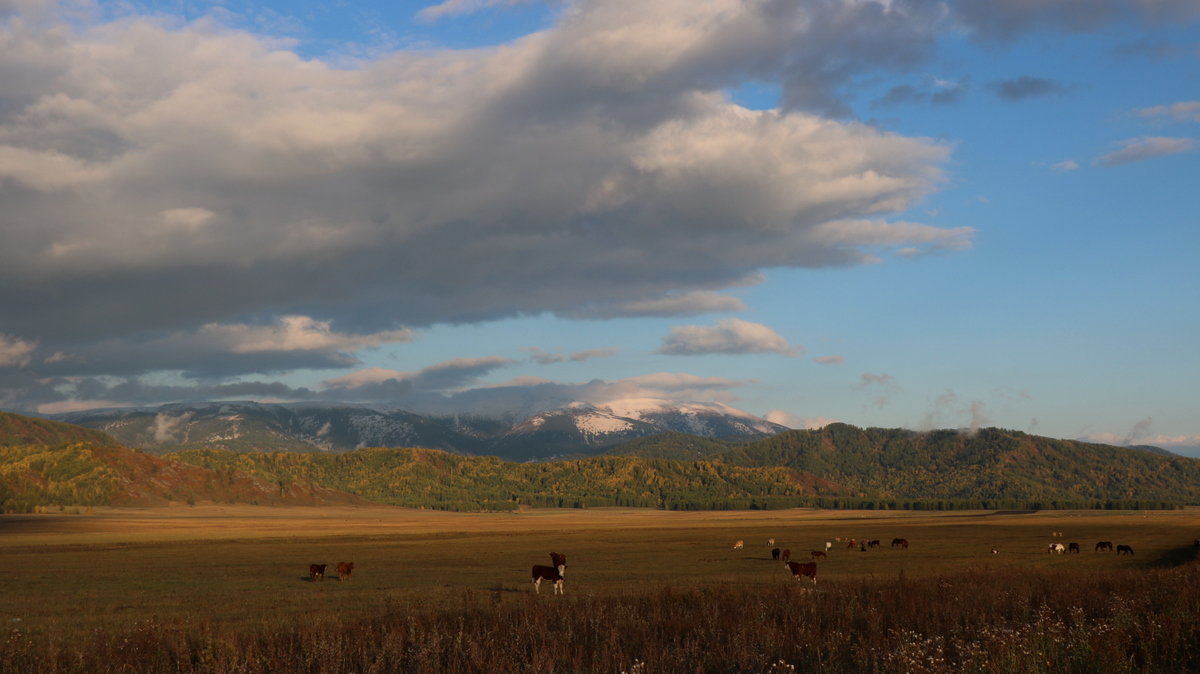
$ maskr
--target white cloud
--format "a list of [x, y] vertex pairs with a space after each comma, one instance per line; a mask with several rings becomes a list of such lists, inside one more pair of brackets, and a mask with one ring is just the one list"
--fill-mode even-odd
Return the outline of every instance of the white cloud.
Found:
[[33, 354], [37, 348], [37, 342], [25, 340], [15, 336], [0, 333], [0, 367], [26, 367], [31, 363]]
[[205, 341], [220, 345], [231, 353], [298, 352], [312, 351], [331, 352], [348, 352], [391, 344], [412, 341], [414, 333], [407, 329], [386, 331], [372, 334], [348, 334], [334, 331], [329, 321], [319, 321], [307, 316], [280, 316], [273, 325], [225, 324], [208, 324], [201, 327], [198, 336]]
[[1080, 165], [1075, 160], [1065, 160], [1051, 165], [1051, 169], [1057, 172], [1069, 172], [1074, 171], [1080, 168]]
[[1140, 117], [1159, 118], [1165, 117], [1182, 122], [1200, 122], [1200, 101], [1185, 101], [1161, 106], [1157, 106], [1139, 109], [1136, 112]]
[[836, 355], [830, 355], [826, 356], [820, 356], [813, 359], [816, 362], [825, 365], [838, 365], [843, 364], [846, 360], [844, 356]]
[[475, 358], [455, 358], [415, 371], [406, 372], [381, 368], [366, 368], [323, 382], [325, 386], [331, 389], [356, 390], [356, 394], [364, 400], [385, 399], [414, 392], [430, 391], [434, 392], [451, 391], [478, 381], [478, 379], [496, 369], [505, 367], [514, 363], [511, 359], [495, 356]]
[[442, 2], [421, 9], [417, 14], [418, 18], [425, 21], [436, 21], [445, 17], [475, 13], [488, 8], [510, 6], [527, 3], [532, 0], [443, 0]]
[[767, 326], [738, 319], [721, 319], [715, 326], [675, 326], [663, 341], [663, 345], [656, 353], [675, 355], [691, 355], [720, 353], [729, 354], [776, 353], [792, 356], [798, 354], [802, 348], [791, 346], [783, 337]]
[[824, 417], [810, 418], [806, 418], [787, 412], [779, 410], [773, 410], [764, 417], [769, 421], [794, 429], [818, 430], [832, 423], [837, 423], [838, 420]]
[[1097, 158], [1096, 164], [1102, 166], [1116, 166], [1154, 158], [1194, 151], [1196, 147], [1196, 140], [1189, 138], [1157, 137], [1142, 137], [1121, 141], [1121, 148]]

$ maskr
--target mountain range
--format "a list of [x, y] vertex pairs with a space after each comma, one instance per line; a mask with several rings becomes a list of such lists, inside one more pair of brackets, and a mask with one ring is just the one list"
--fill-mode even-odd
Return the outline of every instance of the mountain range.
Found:
[[[1085, 508], [1142, 509], [1200, 503], [1200, 460], [1122, 447], [1048, 438], [1002, 429], [916, 431], [831, 424], [819, 430], [789, 430], [755, 440], [726, 440], [675, 431], [632, 439], [590, 456], [530, 462], [412, 447], [371, 447], [341, 451], [232, 451], [230, 438], [161, 454], [126, 447], [105, 432], [61, 422], [0, 412], [0, 512], [22, 512], [49, 507], [217, 502], [269, 505], [374, 503], [455, 510], [513, 510], [523, 507], [633, 506], [678, 509], [779, 508], [802, 506], [880, 509], [1006, 509]], [[160, 440], [190, 428], [173, 416], [153, 427]], [[261, 413], [291, 418], [277, 407], [265, 406]], [[531, 433], [540, 432], [548, 422], [530, 423]], [[580, 408], [580, 419], [601, 419]], [[187, 421], [202, 424], [204, 414], [196, 413]], [[133, 422], [115, 426], [131, 433]], [[249, 443], [254, 433], [234, 437]], [[585, 432], [572, 423], [572, 434]], [[159, 412], [147, 411], [151, 423]]]
[[488, 455], [519, 461], [592, 455], [629, 440], [674, 432], [712, 439], [743, 441], [762, 439], [787, 430], [782, 426], [719, 403], [678, 404], [656, 399], [628, 399], [601, 406], [578, 402], [518, 419], [471, 416], [443, 417], [421, 415], [401, 410], [378, 410], [362, 406], [314, 404], [270, 404], [235, 402], [166, 405], [154, 408], [112, 409], [55, 415], [53, 419], [105, 432], [124, 445], [155, 453], [204, 448], [240, 451], [308, 451], [345, 452], [366, 447], [412, 447], [438, 449], [468, 455]]

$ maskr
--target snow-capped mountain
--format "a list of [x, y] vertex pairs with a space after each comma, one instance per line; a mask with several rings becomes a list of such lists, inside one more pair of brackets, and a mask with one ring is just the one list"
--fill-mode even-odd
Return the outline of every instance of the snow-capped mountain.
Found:
[[516, 460], [595, 454], [623, 441], [669, 432], [680, 432], [710, 438], [745, 440], [763, 438], [787, 429], [782, 426], [719, 403], [679, 403], [645, 398], [614, 401], [600, 405], [578, 402], [517, 420], [465, 416], [451, 417], [426, 416], [400, 410], [382, 411], [363, 406], [234, 402], [165, 405], [157, 408], [114, 409], [57, 415], [55, 419], [105, 431], [128, 446], [160, 452], [189, 448], [222, 448], [240, 451], [349, 451], [364, 447], [427, 447], [475, 455], [494, 455]]

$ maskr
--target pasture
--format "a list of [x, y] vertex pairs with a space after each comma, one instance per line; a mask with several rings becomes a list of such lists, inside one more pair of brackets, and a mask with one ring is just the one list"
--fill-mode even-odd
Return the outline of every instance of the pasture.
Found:
[[[427, 671], [505, 671], [496, 657], [508, 647], [514, 671], [677, 671], [679, 661], [694, 662], [696, 671], [756, 671], [808, 662], [825, 671], [939, 671], [937, 663], [907, 666], [887, 649], [890, 640], [914, 644], [922, 657], [960, 664], [966, 652], [944, 653], [951, 637], [984, 644], [983, 627], [1011, 630], [1043, 620], [1053, 624], [1101, 629], [1122, 592], [1200, 596], [1192, 541], [1200, 536], [1200, 511], [1038, 513], [814, 511], [667, 512], [635, 509], [555, 510], [463, 514], [384, 508], [290, 508], [203, 506], [0, 517], [0, 640], [7, 645], [0, 672], [39, 662], [41, 671], [82, 671], [123, 656], [159, 671], [270, 671], [277, 666], [308, 671], [363, 671], [388, 666]], [[551, 550], [568, 555], [564, 596], [532, 592], [530, 566], [549, 563]], [[819, 584], [796, 583], [781, 562], [772, 561], [770, 539], [801, 562], [833, 540], [828, 558], [818, 561]], [[1176, 629], [1198, 630], [1200, 599], [1179, 599], [1183, 604], [1140, 609]], [[122, 640], [141, 645], [140, 657], [121, 650], [107, 659], [85, 660], [79, 651]], [[332, 571], [320, 583], [309, 580], [308, 564], [356, 563], [351, 579], [341, 583]], [[522, 626], [555, 632], [567, 620], [568, 640], [507, 633]], [[1145, 653], [1123, 659], [1115, 671], [1151, 671]], [[1092, 551], [1101, 540], [1133, 547], [1133, 556]], [[1080, 554], [1047, 554], [1048, 543], [1079, 542]], [[881, 539], [882, 546], [864, 551], [836, 538]], [[1046, 599], [1061, 592], [1081, 595], [1060, 607]], [[302, 659], [273, 665], [270, 654], [280, 650]], [[973, 607], [991, 606], [995, 616], [970, 616]], [[706, 625], [696, 647], [683, 637]], [[767, 642], [741, 634], [749, 622]], [[1119, 648], [1112, 636], [1088, 648]], [[888, 545], [897, 536], [912, 542], [907, 550]], [[263, 649], [261, 668], [252, 665], [254, 648]], [[403, 635], [405, 647], [380, 646]], [[1127, 638], [1148, 644], [1145, 633]]]

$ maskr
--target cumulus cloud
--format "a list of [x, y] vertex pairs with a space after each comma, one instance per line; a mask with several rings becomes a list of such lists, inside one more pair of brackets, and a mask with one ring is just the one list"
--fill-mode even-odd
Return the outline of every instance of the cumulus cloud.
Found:
[[27, 367], [32, 360], [32, 356], [37, 348], [37, 343], [21, 339], [17, 337], [0, 333], [0, 367]]
[[[493, 48], [389, 50], [339, 66], [299, 55], [288, 38], [245, 32], [228, 12], [192, 21], [137, 16], [136, 5], [122, 6], [118, 21], [65, 3], [9, 0], [0, 13], [0, 326], [49, 353], [71, 354], [22, 384], [28, 405], [51, 404], [54, 390], [36, 383], [56, 377], [131, 376], [158, 369], [211, 377], [257, 375], [298, 367], [354, 367], [358, 350], [410, 339], [409, 329], [541, 314], [575, 317], [674, 315], [741, 311], [741, 301], [722, 293], [774, 268], [870, 264], [887, 250], [905, 256], [969, 248], [974, 230], [895, 221], [945, 182], [950, 146], [850, 121], [846, 95], [879, 72], [908, 72], [928, 62], [941, 34], [962, 29], [979, 39], [1003, 39], [1030, 28], [1080, 29], [1130, 14], [1155, 19], [1187, 11], [1190, 1], [1104, 2], [1090, 16], [1071, 0], [933, 3], [908, 0], [783, 2], [598, 0], [568, 5], [542, 30]], [[749, 111], [724, 93], [752, 80], [779, 85], [779, 108]], [[516, 0], [446, 0], [424, 10], [430, 20]], [[170, 388], [142, 386], [135, 395], [181, 395]]]
[[1190, 152], [1196, 149], [1196, 140], [1189, 138], [1157, 137], [1142, 137], [1122, 141], [1120, 149], [1104, 155], [1096, 159], [1096, 164], [1102, 166], [1116, 166], [1176, 154]]
[[671, 355], [729, 354], [776, 353], [792, 356], [798, 354], [801, 349], [790, 345], [787, 340], [766, 325], [731, 318], [721, 320], [714, 326], [675, 326], [663, 341], [663, 345], [656, 353]]

